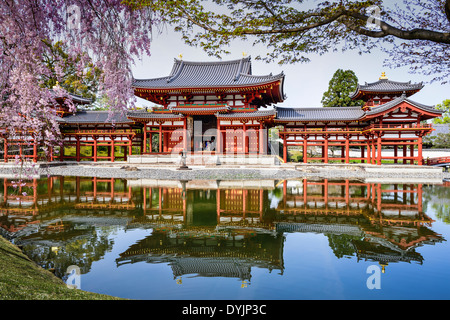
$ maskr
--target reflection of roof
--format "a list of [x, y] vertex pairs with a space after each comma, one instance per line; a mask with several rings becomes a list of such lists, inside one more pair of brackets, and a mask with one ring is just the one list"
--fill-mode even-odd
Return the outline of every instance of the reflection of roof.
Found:
[[236, 60], [213, 62], [190, 62], [175, 59], [172, 70], [169, 76], [151, 79], [134, 79], [133, 87], [138, 88], [185, 88], [228, 87], [239, 86], [258, 85], [273, 82], [284, 78], [284, 74], [274, 75], [252, 76], [251, 57]]
[[128, 119], [127, 117], [121, 114], [117, 113], [111, 113], [108, 111], [80, 111], [76, 113], [68, 115], [63, 118], [57, 118], [60, 123], [73, 124], [84, 123], [82, 124], [93, 123], [133, 123], [133, 121]]
[[387, 93], [400, 93], [407, 92], [409, 95], [416, 92], [420, 90], [424, 87], [423, 83], [411, 83], [411, 81], [407, 82], [400, 82], [392, 81], [388, 79], [380, 79], [379, 81], [371, 83], [366, 83], [363, 85], [358, 85], [357, 89], [351, 96], [352, 99], [357, 98], [361, 92], [382, 93], [380, 94]]
[[327, 108], [323, 107], [319, 108], [284, 108], [276, 107], [277, 115], [276, 120], [281, 121], [321, 121], [358, 120], [364, 116], [365, 112], [359, 107], [331, 107]]

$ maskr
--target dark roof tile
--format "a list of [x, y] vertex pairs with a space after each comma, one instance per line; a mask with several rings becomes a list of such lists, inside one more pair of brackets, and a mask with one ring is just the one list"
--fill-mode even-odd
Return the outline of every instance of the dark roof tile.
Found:
[[169, 76], [151, 79], [134, 79], [133, 83], [133, 87], [138, 88], [190, 88], [227, 87], [253, 85], [263, 84], [283, 79], [284, 75], [283, 73], [276, 75], [269, 74], [269, 75], [258, 76], [252, 75], [251, 58], [249, 57], [238, 60], [211, 62], [192, 62], [179, 60], [175, 59], [174, 65]]
[[276, 120], [281, 121], [355, 121], [361, 119], [365, 114], [363, 110], [359, 107], [332, 107], [324, 108], [326, 107], [316, 108], [284, 108], [276, 107], [277, 115]]

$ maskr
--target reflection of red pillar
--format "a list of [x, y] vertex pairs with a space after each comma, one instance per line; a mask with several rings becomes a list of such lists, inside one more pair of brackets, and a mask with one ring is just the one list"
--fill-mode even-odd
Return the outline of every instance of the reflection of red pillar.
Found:
[[263, 198], [264, 192], [263, 194], [263, 189], [260, 189], [259, 196], [260, 204], [259, 208], [260, 214], [260, 221], [262, 221], [263, 215]]
[[325, 207], [329, 206], [328, 205], [328, 179], [325, 179], [324, 182], [324, 199]]
[[147, 188], [144, 187], [143, 190], [143, 207], [144, 217], [146, 214], [146, 206], [147, 194], [146, 196], [147, 192], [146, 193], [147, 189]]
[[349, 186], [349, 180], [345, 180], [345, 193], [346, 193], [345, 197], [346, 205], [348, 206], [350, 201]]
[[381, 212], [382, 192], [381, 188], [381, 184], [377, 184], [377, 208], [378, 212]]
[[423, 189], [422, 188], [422, 184], [418, 184], [417, 190], [418, 204], [418, 209], [419, 213], [421, 213], [423, 209], [422, 200], [422, 193]]
[[220, 189], [217, 189], [216, 198], [216, 206], [217, 220], [218, 225], [220, 222], [221, 209], [220, 192], [221, 194]]
[[307, 179], [303, 179], [303, 200], [305, 208], [306, 208], [307, 200]]

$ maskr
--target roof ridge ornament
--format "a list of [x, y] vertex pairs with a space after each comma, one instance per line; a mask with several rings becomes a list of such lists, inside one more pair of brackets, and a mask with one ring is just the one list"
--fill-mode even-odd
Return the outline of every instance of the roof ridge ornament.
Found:
[[385, 72], [382, 72], [381, 77], [380, 76], [379, 80], [386, 80], [389, 78], [387, 77]]

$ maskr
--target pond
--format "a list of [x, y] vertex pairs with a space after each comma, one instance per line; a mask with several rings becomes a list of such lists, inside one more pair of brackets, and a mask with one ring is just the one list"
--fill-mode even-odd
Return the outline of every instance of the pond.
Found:
[[450, 246], [447, 240], [450, 236], [450, 187], [443, 184], [381, 184], [368, 181], [330, 180], [184, 181], [132, 180], [70, 177], [51, 177], [29, 181], [26, 186], [14, 188], [12, 180], [0, 179], [1, 192], [0, 225], [2, 234], [21, 247], [26, 254], [44, 268], [51, 270], [66, 282], [84, 290], [125, 298], [145, 300], [221, 300], [226, 299], [251, 300], [350, 299], [450, 299]]

